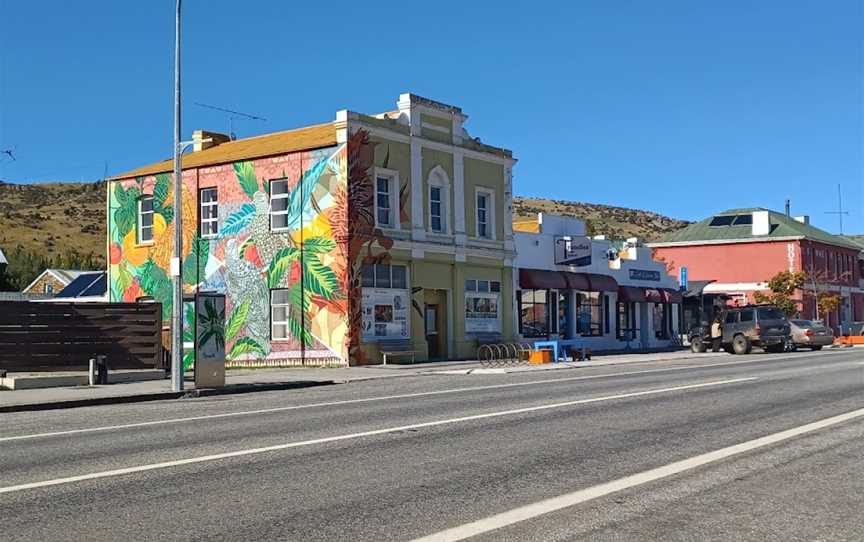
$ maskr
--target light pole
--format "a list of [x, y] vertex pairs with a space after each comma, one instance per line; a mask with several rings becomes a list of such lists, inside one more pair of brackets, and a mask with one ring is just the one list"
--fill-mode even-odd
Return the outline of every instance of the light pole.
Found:
[[174, 248], [171, 263], [171, 273], [173, 282], [171, 379], [173, 391], [182, 391], [184, 387], [183, 376], [183, 309], [183, 299], [181, 269], [182, 247], [182, 208], [181, 204], [182, 184], [181, 155], [182, 151], [180, 137], [181, 131], [180, 48], [181, 0], [176, 0], [175, 33], [175, 92], [174, 115]]

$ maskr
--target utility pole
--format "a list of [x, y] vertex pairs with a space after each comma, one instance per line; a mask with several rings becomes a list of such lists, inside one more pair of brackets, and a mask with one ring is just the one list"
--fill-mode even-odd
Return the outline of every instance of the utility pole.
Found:
[[181, 272], [182, 246], [182, 209], [181, 200], [182, 190], [181, 145], [181, 71], [180, 67], [181, 57], [180, 53], [181, 21], [181, 0], [176, 0], [175, 33], [175, 80], [174, 125], [174, 238], [173, 257], [171, 261], [171, 271], [173, 286], [172, 323], [171, 373], [172, 391], [182, 391], [184, 387], [183, 360], [183, 297]]
[[843, 225], [843, 216], [850, 214], [843, 209], [842, 193], [841, 184], [838, 184], [838, 209], [834, 211], [826, 211], [826, 214], [834, 214], [838, 215], [839, 220], [840, 232], [839, 230], [840, 235], [843, 235], [844, 226]]

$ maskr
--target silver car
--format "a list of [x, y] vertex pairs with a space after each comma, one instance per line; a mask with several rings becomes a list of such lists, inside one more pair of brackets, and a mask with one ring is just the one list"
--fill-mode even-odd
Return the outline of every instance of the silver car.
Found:
[[833, 331], [820, 323], [809, 320], [796, 319], [790, 321], [791, 330], [793, 343], [795, 347], [805, 347], [814, 350], [819, 350], [825, 346], [833, 345], [834, 339]]

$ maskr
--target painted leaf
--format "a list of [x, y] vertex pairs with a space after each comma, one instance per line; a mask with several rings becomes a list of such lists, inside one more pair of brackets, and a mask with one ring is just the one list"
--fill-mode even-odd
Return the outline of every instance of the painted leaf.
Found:
[[192, 370], [193, 366], [194, 366], [195, 354], [194, 350], [190, 350], [185, 352], [183, 358], [183, 368], [184, 372], [187, 371]]
[[172, 299], [172, 285], [171, 280], [167, 275], [164, 270], [155, 264], [152, 259], [148, 259], [140, 269], [139, 280], [141, 289], [156, 301], [162, 304], [163, 314], [163, 319], [167, 319], [171, 313]]
[[249, 301], [248, 299], [233, 309], [225, 327], [225, 340], [229, 341], [235, 337], [245, 324], [248, 316], [250, 305]]
[[114, 213], [114, 219], [118, 232], [118, 238], [121, 239], [127, 235], [135, 226], [137, 218], [137, 203], [139, 196], [139, 191], [134, 185], [125, 191], [121, 183], [117, 183], [114, 192], [115, 199], [118, 206]]
[[121, 292], [124, 291], [132, 285], [134, 278], [127, 268], [127, 266], [122, 264], [117, 266], [116, 283]]
[[156, 175], [156, 182], [153, 191], [153, 202], [154, 208], [161, 209], [164, 205], [168, 195], [169, 189], [169, 176], [165, 173]]
[[331, 239], [323, 237], [313, 237], [303, 241], [303, 248], [304, 254], [311, 254], [328, 253], [334, 250], [336, 246], [336, 242]]
[[271, 261], [267, 273], [268, 287], [272, 289], [278, 287], [284, 275], [292, 262], [298, 259], [300, 255], [300, 251], [292, 247], [287, 247], [279, 250]]
[[170, 224], [173, 220], [174, 214], [174, 209], [170, 206], [162, 207], [155, 211], [159, 214], [165, 219], [166, 224]]
[[307, 326], [305, 326], [306, 319], [311, 303], [311, 296], [309, 291], [301, 287], [301, 283], [295, 283], [289, 291], [289, 297], [290, 309], [288, 315], [288, 327], [293, 337], [302, 343], [307, 346], [313, 346], [314, 340]]
[[183, 262], [182, 271], [182, 276], [184, 284], [191, 285], [197, 285], [203, 278], [209, 256], [209, 240], [197, 237], [193, 239], [190, 253]]
[[304, 287], [313, 293], [329, 300], [336, 298], [339, 294], [339, 283], [338, 278], [331, 268], [321, 263], [317, 256], [310, 254], [302, 258], [303, 274], [303, 283]]
[[253, 339], [246, 337], [242, 337], [235, 342], [227, 356], [230, 359], [235, 359], [244, 354], [250, 353], [257, 354], [261, 357], [265, 357], [266, 353], [263, 347]]
[[241, 206], [240, 210], [228, 216], [221, 228], [220, 234], [220, 238], [223, 238], [241, 233], [252, 223], [256, 209], [254, 204], [246, 203]]
[[328, 159], [324, 158], [317, 163], [303, 174], [300, 180], [289, 195], [288, 212], [288, 227], [291, 229], [297, 229], [300, 224], [302, 215], [307, 209], [311, 200], [313, 191], [328, 163]]
[[252, 199], [254, 195], [259, 189], [258, 181], [257, 181], [253, 164], [247, 160], [242, 162], [235, 162], [233, 165], [236, 176], [241, 187], [250, 199]]

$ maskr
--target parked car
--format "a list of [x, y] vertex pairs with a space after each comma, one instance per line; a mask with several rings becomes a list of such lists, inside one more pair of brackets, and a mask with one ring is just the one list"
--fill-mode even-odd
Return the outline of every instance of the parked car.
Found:
[[697, 353], [705, 353], [711, 345], [710, 330], [710, 324], [702, 322], [702, 324], [693, 326], [688, 333], [688, 340], [692, 352]]
[[776, 307], [769, 305], [751, 305], [727, 310], [723, 317], [722, 329], [723, 333], [722, 343], [725, 349], [731, 353], [738, 354], [748, 354], [754, 346], [769, 352], [783, 352], [792, 346], [791, 329], [789, 322], [783, 312]]
[[805, 347], [814, 350], [819, 350], [834, 343], [834, 335], [832, 330], [821, 323], [808, 320], [796, 319], [790, 321], [792, 340], [794, 347]]

